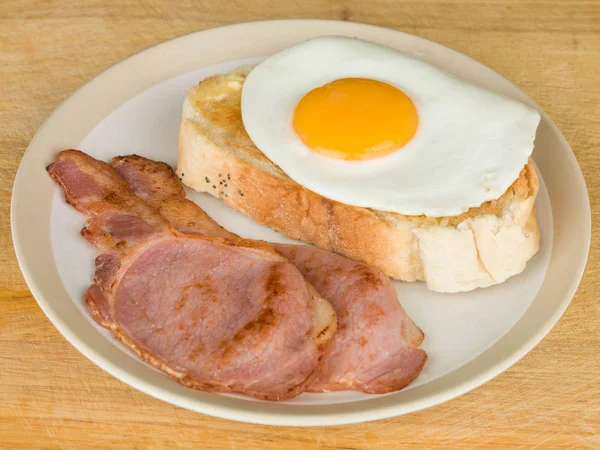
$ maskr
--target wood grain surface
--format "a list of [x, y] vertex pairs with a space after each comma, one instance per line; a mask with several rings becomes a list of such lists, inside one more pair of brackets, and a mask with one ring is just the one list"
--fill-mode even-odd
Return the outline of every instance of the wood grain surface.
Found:
[[60, 1], [46, 0], [2, 0], [0, 10], [0, 449], [275, 449], [520, 448], [600, 448], [600, 246], [596, 227], [586, 274], [570, 307], [553, 331], [531, 353], [504, 374], [472, 392], [440, 406], [406, 416], [357, 425], [326, 428], [280, 428], [236, 423], [197, 414], [160, 402], [121, 383], [83, 357], [50, 324], [30, 294], [16, 262], [10, 236], [9, 209], [12, 183], [20, 160], [32, 136], [51, 112], [79, 86], [119, 60], [160, 42], [191, 32], [230, 23], [275, 18], [328, 18], [376, 24], [423, 36], [457, 49], [494, 68], [520, 86], [555, 120], [574, 150], [587, 181], [595, 224], [600, 218], [600, 0], [487, 1], [483, 0], [411, 1], [383, 0], [291, 0], [287, 1], [193, 0], [178, 2], [163, 0]]

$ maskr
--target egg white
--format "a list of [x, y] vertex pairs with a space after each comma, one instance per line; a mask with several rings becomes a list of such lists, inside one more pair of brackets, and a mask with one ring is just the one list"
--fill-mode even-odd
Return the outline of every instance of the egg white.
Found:
[[[244, 125], [249, 136], [259, 149], [297, 183], [327, 198], [351, 205], [395, 212], [406, 215], [424, 215], [433, 217], [458, 215], [489, 200], [499, 198], [515, 180], [531, 155], [540, 115], [537, 111], [518, 102], [467, 83], [433, 66], [386, 47], [347, 37], [328, 36], [313, 39], [287, 49], [267, 59], [252, 70], [243, 84], [241, 112]], [[416, 134], [402, 149], [381, 158], [361, 161], [344, 161], [331, 158], [309, 150], [294, 132], [292, 120], [296, 105], [306, 93], [329, 82], [344, 78], [367, 78], [382, 81], [397, 87], [410, 97], [418, 111], [419, 123]]]

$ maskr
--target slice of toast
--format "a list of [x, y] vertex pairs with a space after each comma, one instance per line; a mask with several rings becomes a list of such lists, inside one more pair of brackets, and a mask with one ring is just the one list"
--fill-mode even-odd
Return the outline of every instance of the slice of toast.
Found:
[[207, 78], [189, 92], [183, 106], [183, 115], [179, 133], [179, 149], [178, 174], [186, 185], [200, 192], [206, 192], [221, 199], [228, 205], [288, 236], [375, 266], [392, 278], [408, 281], [424, 280], [430, 289], [441, 292], [461, 292], [500, 283], [524, 270], [527, 261], [539, 250], [539, 232], [534, 205], [539, 183], [533, 164], [530, 160], [515, 181], [499, 199], [487, 202], [459, 216], [435, 218], [420, 216], [406, 216], [395, 213], [347, 205], [330, 200], [304, 188], [290, 178], [255, 146], [244, 129], [240, 109], [242, 84], [252, 67], [245, 66], [228, 73]]

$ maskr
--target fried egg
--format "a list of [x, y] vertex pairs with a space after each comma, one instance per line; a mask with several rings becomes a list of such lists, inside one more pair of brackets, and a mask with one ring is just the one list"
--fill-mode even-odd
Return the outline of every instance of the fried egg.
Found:
[[541, 117], [537, 111], [518, 102], [465, 82], [429, 64], [388, 48], [353, 38], [330, 36], [312, 39], [287, 49], [267, 59], [252, 70], [243, 84], [241, 111], [245, 129], [256, 146], [291, 178], [302, 186], [327, 198], [351, 205], [410, 215], [424, 215], [433, 217], [458, 215], [487, 201], [499, 198], [516, 179], [532, 153], [536, 131]]

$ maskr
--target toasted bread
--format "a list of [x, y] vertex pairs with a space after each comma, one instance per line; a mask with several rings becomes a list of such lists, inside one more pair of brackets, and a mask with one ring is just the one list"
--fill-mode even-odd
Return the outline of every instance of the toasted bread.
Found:
[[244, 129], [240, 110], [242, 85], [251, 66], [245, 66], [228, 73], [207, 78], [189, 92], [183, 106], [183, 115], [179, 133], [179, 152], [178, 173], [184, 184], [200, 192], [206, 192], [221, 199], [228, 205], [288, 236], [375, 266], [392, 278], [411, 282], [424, 279], [430, 289], [441, 292], [459, 292], [497, 284], [523, 271], [527, 262], [539, 249], [539, 232], [534, 205], [539, 186], [538, 176], [530, 159], [516, 180], [500, 198], [471, 209], [460, 216], [431, 218], [423, 216], [406, 216], [395, 213], [347, 205], [323, 197], [306, 189], [291, 179], [253, 144]]

